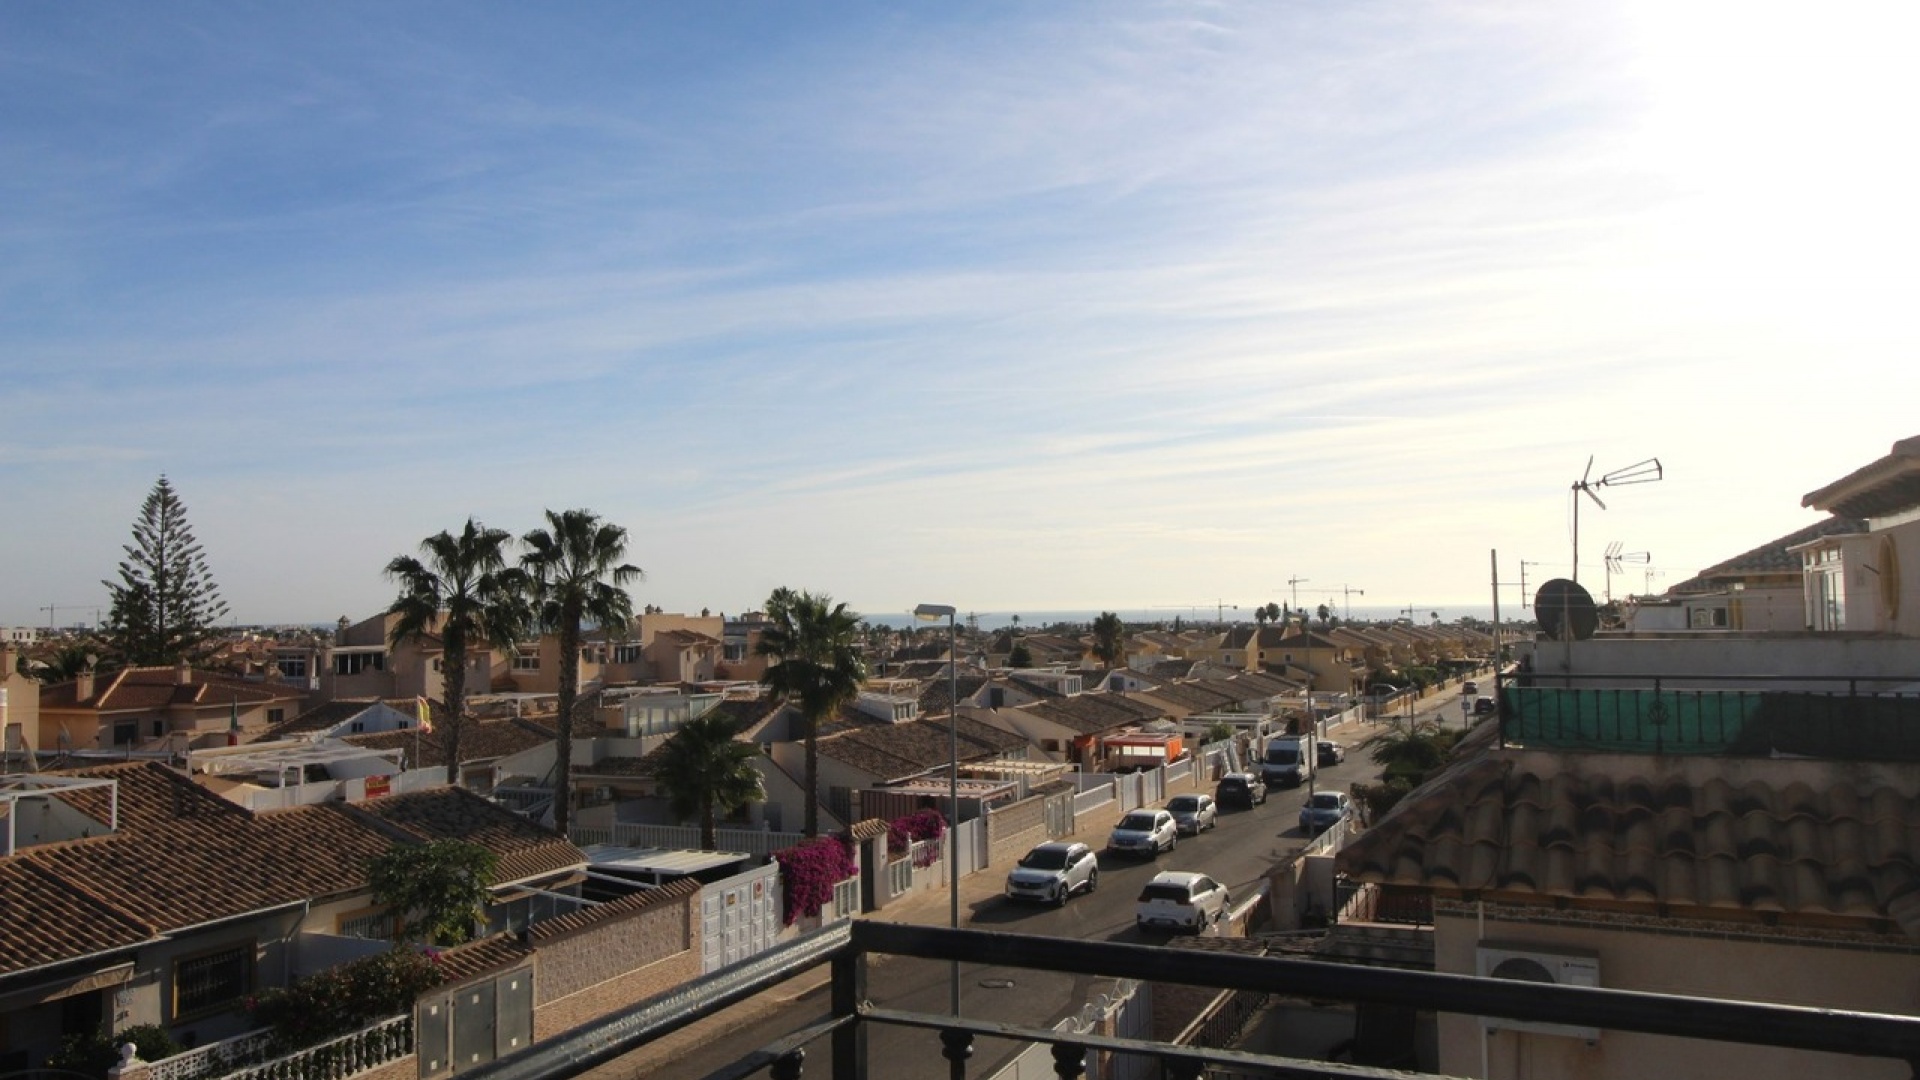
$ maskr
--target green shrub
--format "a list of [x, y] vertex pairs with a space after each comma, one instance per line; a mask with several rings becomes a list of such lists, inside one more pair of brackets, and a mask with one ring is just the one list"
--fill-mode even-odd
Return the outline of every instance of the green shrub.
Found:
[[180, 1053], [183, 1049], [163, 1026], [152, 1024], [133, 1025], [109, 1036], [96, 1030], [68, 1035], [59, 1049], [47, 1059], [45, 1067], [105, 1078], [109, 1070], [119, 1063], [119, 1045], [132, 1042], [143, 1061], [157, 1061]]
[[273, 1029], [276, 1050], [284, 1052], [317, 1044], [411, 1010], [418, 995], [444, 981], [435, 955], [401, 947], [311, 975], [285, 988], [268, 990], [249, 1000], [248, 1010], [257, 1025]]

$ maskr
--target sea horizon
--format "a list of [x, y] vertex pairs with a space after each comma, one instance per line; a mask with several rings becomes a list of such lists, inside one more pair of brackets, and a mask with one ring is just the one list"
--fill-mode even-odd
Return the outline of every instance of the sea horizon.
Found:
[[[1170, 626], [1177, 617], [1183, 625], [1228, 623], [1255, 624], [1254, 607], [1199, 605], [1189, 607], [1109, 608], [1129, 625], [1164, 623]], [[1088, 625], [1102, 613], [1102, 609], [1038, 609], [1015, 611], [959, 610], [959, 621], [982, 630], [995, 630], [1012, 626], [1017, 615], [1020, 627], [1034, 629], [1061, 623]], [[1425, 606], [1413, 605], [1415, 623], [1429, 626], [1437, 613], [1440, 624], [1453, 623], [1464, 617], [1491, 622], [1491, 605]], [[1349, 612], [1343, 605], [1327, 604], [1329, 612], [1341, 622], [1382, 622], [1408, 618], [1407, 608], [1355, 604]], [[917, 624], [911, 613], [874, 612], [861, 614], [867, 623], [902, 628]], [[1501, 612], [1503, 620], [1514, 620], [1517, 604], [1510, 608], [1503, 604]], [[1306, 609], [1317, 612], [1318, 603]]]

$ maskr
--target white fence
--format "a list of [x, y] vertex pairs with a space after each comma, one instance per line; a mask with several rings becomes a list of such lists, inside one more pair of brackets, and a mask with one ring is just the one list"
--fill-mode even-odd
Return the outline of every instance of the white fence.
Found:
[[414, 1048], [413, 1016], [406, 1014], [277, 1059], [246, 1067], [227, 1074], [222, 1080], [343, 1080], [412, 1055]]
[[169, 1057], [148, 1065], [150, 1080], [344, 1080], [409, 1056], [414, 1052], [413, 1016], [406, 1013], [361, 1030], [270, 1060], [262, 1060], [271, 1041], [271, 1031], [263, 1029]]
[[[1115, 1036], [1145, 1040], [1151, 1038], [1151, 1000], [1149, 991], [1135, 980], [1119, 980], [1106, 992], [1095, 997], [1076, 1014], [1055, 1023], [1053, 1031], [1082, 1035], [1090, 1033], [1107, 1034], [1103, 1029], [1110, 1028]], [[991, 1080], [1051, 1080], [1058, 1075], [1054, 1067], [1051, 1044], [1040, 1043], [1029, 1046], [993, 1076]], [[1159, 1074], [1159, 1063], [1155, 1059], [1138, 1055], [1115, 1055], [1111, 1060], [1111, 1071], [1102, 1073], [1099, 1054], [1089, 1054], [1086, 1059], [1084, 1077], [1088, 1080], [1149, 1080]]]
[[243, 1064], [262, 1060], [272, 1036], [272, 1030], [263, 1028], [221, 1041], [204, 1045], [149, 1064], [150, 1080], [190, 1080], [194, 1078], [222, 1076]]
[[[702, 850], [699, 827], [616, 823], [607, 826], [571, 825], [568, 838], [576, 845], [607, 844], [642, 849], [679, 850]], [[761, 857], [802, 843], [806, 838], [803, 833], [744, 829], [719, 829], [716, 833], [717, 850], [725, 852], [741, 852]]]

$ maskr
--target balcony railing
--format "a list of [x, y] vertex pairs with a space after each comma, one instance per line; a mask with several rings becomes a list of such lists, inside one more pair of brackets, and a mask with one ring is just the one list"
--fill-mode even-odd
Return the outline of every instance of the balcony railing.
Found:
[[1379, 1079], [1408, 1075], [1369, 1067], [881, 1008], [868, 1001], [866, 970], [870, 956], [896, 956], [1218, 988], [1248, 994], [1272, 994], [1592, 1027], [1920, 1062], [1920, 1018], [1471, 977], [1204, 951], [856, 920], [827, 928], [674, 991], [463, 1074], [464, 1080], [565, 1080], [822, 964], [832, 965], [830, 1012], [825, 1018], [737, 1059], [734, 1065], [710, 1074], [711, 1080], [729, 1080], [765, 1073], [786, 1080], [801, 1077], [805, 1046], [830, 1039], [834, 1080], [861, 1080], [890, 1074], [885, 1063], [867, 1061], [866, 1039], [872, 1023], [924, 1029], [930, 1050], [950, 1062], [949, 1076], [962, 1079], [974, 1039], [984, 1037], [1048, 1045], [1058, 1077], [1080, 1077], [1088, 1054], [1097, 1051], [1145, 1055], [1174, 1077], [1198, 1077], [1213, 1069], [1276, 1077]]
[[[1920, 694], [1885, 689], [1888, 684], [1912, 684], [1917, 678], [1825, 678], [1801, 676], [1534, 676], [1531, 685], [1505, 685], [1500, 689], [1501, 744], [1563, 750], [1764, 757], [1782, 754], [1832, 759], [1920, 762]], [[1555, 686], [1564, 679], [1577, 685]]]

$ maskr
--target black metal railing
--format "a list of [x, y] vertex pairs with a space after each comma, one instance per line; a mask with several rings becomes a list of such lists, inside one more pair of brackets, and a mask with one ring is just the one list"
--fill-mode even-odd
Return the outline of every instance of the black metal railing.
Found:
[[1501, 745], [1567, 750], [1756, 757], [1791, 755], [1843, 760], [1920, 761], [1920, 694], [1885, 689], [1920, 682], [1920, 676], [1842, 678], [1786, 675], [1743, 676], [1535, 675], [1499, 688]]
[[856, 920], [820, 931], [675, 991], [462, 1074], [470, 1080], [565, 1080], [826, 962], [832, 968], [830, 1015], [768, 1045], [747, 1052], [709, 1080], [730, 1080], [764, 1073], [779, 1080], [798, 1080], [807, 1044], [831, 1039], [834, 1080], [858, 1080], [887, 1073], [878, 1063], [870, 1070], [865, 1047], [868, 1027], [877, 1023], [924, 1029], [930, 1046], [950, 1063], [949, 1076], [962, 1079], [976, 1037], [1050, 1045], [1056, 1076], [1081, 1077], [1089, 1052], [1136, 1054], [1156, 1059], [1167, 1076], [1197, 1078], [1211, 1069], [1277, 1077], [1383, 1080], [1408, 1074], [1369, 1067], [879, 1008], [867, 1000], [866, 970], [869, 956], [899, 956], [1211, 987], [1219, 989], [1676, 1036], [1902, 1061], [1920, 1077], [1920, 1018], [1388, 969], [1249, 955]]

